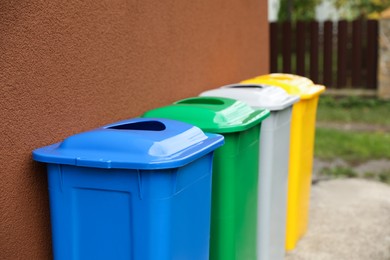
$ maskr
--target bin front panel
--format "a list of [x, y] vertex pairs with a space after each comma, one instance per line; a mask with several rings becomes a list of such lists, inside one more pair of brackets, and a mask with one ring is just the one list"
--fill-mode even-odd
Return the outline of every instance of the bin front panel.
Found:
[[278, 111], [272, 111], [271, 116], [262, 123], [260, 142], [260, 163], [259, 186], [258, 217], [258, 259], [262, 260], [271, 259], [279, 260], [284, 259], [285, 249], [286, 220], [287, 198], [288, 166], [290, 139], [290, 127], [292, 107]]
[[178, 259], [208, 259], [209, 251], [210, 206], [211, 202], [211, 177], [212, 153], [183, 167], [163, 170], [149, 170], [105, 169], [69, 166], [65, 165], [49, 164], [48, 169], [54, 256], [55, 259], [126, 259], [149, 260], [160, 259], [165, 260]]
[[319, 97], [302, 101], [293, 106], [291, 129], [291, 142], [289, 174], [288, 195], [287, 223], [286, 244], [286, 249], [291, 250], [295, 248], [297, 242], [306, 232], [308, 225], [308, 220], [310, 193], [312, 175], [314, 143], [315, 135], [315, 128], [316, 110]]
[[260, 128], [256, 126], [246, 131], [234, 133], [225, 134], [225, 145], [216, 151], [213, 170], [213, 182], [212, 205], [210, 254], [210, 259], [215, 260], [229, 260], [252, 259], [256, 259], [257, 197], [258, 167], [257, 161], [259, 152], [259, 143], [258, 139]]

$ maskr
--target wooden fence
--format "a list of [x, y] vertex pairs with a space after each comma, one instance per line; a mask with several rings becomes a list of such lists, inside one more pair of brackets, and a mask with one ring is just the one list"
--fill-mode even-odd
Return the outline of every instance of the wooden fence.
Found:
[[323, 84], [331, 88], [343, 88], [376, 89], [377, 85], [378, 38], [378, 20], [363, 20], [359, 19], [354, 21], [342, 21], [334, 22], [328, 21], [320, 23], [315, 21], [306, 21], [275, 23], [270, 23], [270, 66], [271, 72], [276, 72], [293, 73], [311, 78], [314, 82]]

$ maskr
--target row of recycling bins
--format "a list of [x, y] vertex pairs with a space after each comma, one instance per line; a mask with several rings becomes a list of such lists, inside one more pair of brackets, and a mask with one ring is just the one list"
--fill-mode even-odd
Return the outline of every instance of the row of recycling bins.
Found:
[[33, 152], [34, 160], [47, 163], [50, 200], [54, 259], [125, 259], [148, 260], [200, 260], [204, 259], [221, 260], [276, 260], [284, 258], [285, 249], [292, 250], [307, 228], [312, 165], [316, 108], [319, 95], [325, 88], [306, 78], [288, 74], [269, 74], [204, 92], [198, 97], [183, 99], [171, 105], [147, 111], [142, 117], [122, 121], [68, 137], [62, 142], [37, 149]]

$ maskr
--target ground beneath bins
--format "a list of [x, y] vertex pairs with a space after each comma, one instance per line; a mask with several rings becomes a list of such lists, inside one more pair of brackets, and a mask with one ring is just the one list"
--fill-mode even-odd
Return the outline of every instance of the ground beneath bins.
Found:
[[366, 180], [352, 178], [354, 179], [347, 179], [321, 180], [312, 186], [309, 230], [306, 235], [298, 244], [296, 249], [287, 254], [286, 260], [390, 260], [390, 186], [382, 183]]

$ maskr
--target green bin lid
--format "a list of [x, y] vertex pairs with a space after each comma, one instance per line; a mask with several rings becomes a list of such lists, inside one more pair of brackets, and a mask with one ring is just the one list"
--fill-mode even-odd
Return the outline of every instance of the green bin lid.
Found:
[[194, 97], [178, 101], [171, 105], [154, 109], [146, 112], [142, 117], [155, 117], [171, 119], [182, 121], [196, 126], [207, 132], [218, 133], [224, 133], [244, 131], [256, 125], [269, 116], [270, 112], [266, 109], [254, 109], [252, 108], [244, 102], [228, 98], [210, 97]]

